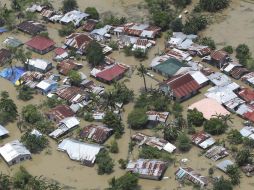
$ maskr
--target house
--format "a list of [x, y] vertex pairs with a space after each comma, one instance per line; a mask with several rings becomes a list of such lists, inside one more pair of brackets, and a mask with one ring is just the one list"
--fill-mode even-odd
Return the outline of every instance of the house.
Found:
[[203, 87], [209, 84], [209, 79], [200, 71], [190, 71], [189, 73], [192, 77], [200, 86], [201, 87]]
[[34, 71], [38, 72], [45, 73], [52, 69], [52, 67], [53, 67], [51, 62], [47, 60], [41, 59], [29, 59], [26, 63], [27, 69], [30, 71]]
[[10, 61], [11, 61], [11, 57], [12, 55], [10, 51], [11, 50], [8, 50], [3, 48], [1, 49], [0, 50], [0, 66], [2, 66], [6, 63]]
[[71, 160], [78, 161], [87, 166], [93, 166], [95, 162], [97, 154], [99, 153], [102, 148], [103, 147], [95, 144], [90, 144], [82, 142], [72, 139], [66, 138], [68, 139], [64, 139], [58, 146], [58, 150], [62, 151], [67, 153]]
[[152, 70], [153, 70], [158, 73], [161, 74], [166, 77], [171, 77], [188, 72], [190, 69], [190, 67], [182, 62], [174, 58], [169, 58], [166, 60], [162, 59], [164, 58], [158, 57], [152, 61], [151, 66]]
[[219, 68], [222, 68], [226, 63], [229, 57], [228, 53], [222, 50], [218, 50], [211, 52], [211, 63], [215, 65]]
[[222, 146], [214, 146], [210, 148], [205, 154], [206, 157], [214, 161], [216, 161], [225, 157], [229, 155], [229, 152], [228, 154], [227, 149]]
[[8, 135], [9, 133], [9, 132], [6, 128], [1, 125], [0, 126], [0, 139]]
[[57, 129], [50, 133], [49, 136], [55, 139], [56, 139], [63, 135], [67, 133], [71, 130], [76, 127], [80, 124], [80, 121], [75, 117], [69, 117], [62, 119], [59, 123]]
[[80, 26], [81, 22], [82, 21], [86, 19], [86, 18], [90, 15], [83, 12], [81, 12], [77, 10], [72, 10], [74, 11], [71, 11], [67, 13], [61, 18], [59, 22], [63, 24], [66, 24], [73, 23], [76, 27]]
[[16, 48], [19, 47], [24, 44], [23, 43], [23, 42], [18, 39], [17, 39], [13, 37], [8, 37], [2, 42], [8, 47]]
[[102, 121], [105, 116], [105, 113], [103, 112], [96, 112], [92, 114], [93, 119], [96, 121]]
[[57, 61], [61, 61], [69, 57], [68, 51], [67, 50], [60, 47], [56, 48], [54, 51], [55, 55], [53, 59], [53, 60]]
[[192, 182], [197, 185], [202, 186], [200, 187], [204, 187], [208, 185], [209, 179], [207, 177], [203, 176], [189, 167], [179, 167], [179, 168], [175, 173], [176, 177], [178, 180], [182, 180], [186, 179]]
[[243, 127], [240, 131], [241, 135], [244, 137], [249, 138], [254, 140], [254, 127], [248, 126]]
[[191, 139], [194, 144], [202, 148], [202, 149], [206, 149], [213, 145], [214, 143], [215, 145], [215, 139], [209, 134], [202, 131], [200, 132], [199, 132], [193, 135]]
[[37, 53], [41, 54], [45, 54], [54, 49], [55, 47], [55, 42], [52, 40], [46, 37], [40, 36], [36, 36], [32, 38], [32, 39], [25, 43], [27, 46], [27, 48]]
[[193, 44], [193, 40], [197, 38], [197, 35], [187, 35], [181, 32], [173, 32], [172, 38], [171, 36], [167, 43], [167, 47], [173, 48], [177, 47], [176, 48], [185, 50], [189, 49], [192, 45]]
[[87, 32], [89, 32], [93, 31], [99, 21], [97, 20], [92, 19], [88, 19], [84, 25], [82, 27], [83, 30]]
[[74, 33], [66, 37], [65, 44], [67, 47], [72, 48], [78, 52], [78, 53], [83, 54], [84, 54], [86, 50], [89, 45], [93, 40], [92, 37], [89, 36], [83, 33]]
[[230, 75], [230, 73], [234, 68], [238, 68], [243, 66], [237, 62], [231, 62], [226, 65], [224, 65], [223, 69], [222, 67], [223, 72], [229, 75]]
[[243, 99], [244, 100], [249, 103], [253, 101], [254, 101], [254, 90], [253, 90], [249, 88], [242, 88], [238, 93], [239, 97]]
[[246, 166], [242, 166], [241, 168], [243, 172], [243, 174], [244, 172], [246, 176], [249, 177], [254, 176], [254, 165], [252, 164], [247, 164]]
[[[188, 109], [192, 109], [191, 110], [196, 108], [198, 111], [202, 113], [205, 119], [209, 120], [216, 115], [229, 115], [230, 113], [230, 112], [226, 110], [223, 106], [216, 101], [216, 100], [208, 98], [205, 98], [197, 102], [192, 104]], [[207, 109], [208, 108], [210, 109]]]
[[21, 143], [17, 140], [15, 140], [6, 144], [1, 147], [0, 148], [0, 153], [1, 155], [8, 165], [13, 165], [25, 160], [31, 159], [31, 154], [27, 148]]
[[51, 120], [57, 123], [58, 123], [62, 120], [68, 117], [71, 117], [75, 115], [75, 114], [69, 106], [65, 105], [57, 105], [57, 106], [49, 110], [45, 115]]
[[33, 4], [32, 6], [27, 8], [26, 11], [30, 12], [34, 12], [32, 13], [37, 12], [42, 12], [43, 9], [47, 7], [46, 6], [42, 6], [37, 4]]
[[55, 13], [55, 11], [54, 10], [44, 9], [43, 9], [40, 14], [43, 18], [47, 20], [48, 19], [52, 17]]
[[143, 50], [141, 51], [145, 52], [151, 47], [153, 47], [151, 46], [155, 44], [153, 43], [149, 40], [145, 39], [137, 39], [137, 41], [133, 44], [132, 51], [139, 50]]
[[36, 35], [46, 30], [46, 27], [40, 23], [33, 21], [25, 21], [17, 25], [17, 28], [21, 31], [27, 33], [31, 35]]
[[192, 58], [189, 53], [175, 48], [167, 50], [166, 50], [165, 54], [172, 58], [174, 58], [181, 61], [191, 61], [192, 59]]
[[198, 92], [201, 87], [194, 79], [189, 73], [186, 74], [175, 76], [161, 83], [159, 87], [161, 91], [162, 91], [167, 95], [168, 95], [174, 99], [175, 100], [180, 102], [185, 100], [193, 96], [198, 93]]
[[167, 120], [169, 115], [169, 112], [163, 112], [151, 111], [147, 111], [146, 114], [148, 117], [148, 119], [149, 121], [158, 122], [166, 123]]
[[235, 67], [235, 69], [234, 67], [230, 73], [230, 76], [233, 78], [238, 80], [239, 79], [244, 75], [250, 72], [249, 70], [243, 67]]
[[230, 160], [224, 160], [222, 161], [216, 165], [217, 168], [226, 173], [227, 173], [227, 168], [232, 165], [235, 164]]
[[112, 27], [113, 26], [107, 25], [104, 26], [104, 27], [96, 29], [95, 29], [89, 34], [97, 41], [101, 41], [106, 40], [106, 39], [111, 37], [111, 35], [109, 33]]
[[213, 73], [208, 76], [207, 76], [210, 81], [216, 86], [224, 86], [230, 83], [232, 83], [231, 79], [226, 75], [220, 72], [217, 72]]
[[86, 139], [94, 141], [95, 143], [102, 144], [113, 134], [113, 129], [107, 127], [102, 125], [98, 125], [93, 124], [85, 126], [81, 131], [80, 134], [81, 139], [82, 138], [86, 138]]
[[41, 94], [45, 95], [52, 91], [56, 90], [58, 85], [59, 84], [55, 81], [50, 79], [46, 79], [44, 80], [43, 80], [36, 85], [36, 87], [39, 91]]
[[160, 180], [163, 176], [167, 168], [167, 162], [162, 161], [158, 160], [140, 159], [139, 159], [135, 161], [130, 160], [126, 167], [126, 171], [136, 174], [141, 178], [148, 179], [156, 180]]
[[156, 148], [160, 150], [163, 150], [169, 153], [173, 153], [176, 149], [176, 147], [172, 144], [165, 140], [160, 138], [154, 137], [149, 136], [142, 133], [137, 133], [132, 136], [132, 139], [137, 142], [139, 146], [145, 145], [150, 146]]
[[97, 79], [103, 82], [107, 83], [111, 83], [116, 81], [119, 80], [124, 77], [124, 75], [128, 70], [129, 68], [130, 67], [124, 64], [116, 63], [118, 64], [111, 65], [104, 68], [103, 70], [98, 70], [97, 68], [97, 72], [94, 76], [93, 71], [95, 70], [91, 71], [91, 75], [95, 77]]
[[59, 87], [56, 91], [55, 94], [59, 97], [69, 102], [70, 103], [81, 103], [83, 101], [87, 100], [88, 97], [86, 92], [80, 88], [73, 86], [61, 86], [63, 87]]
[[82, 67], [82, 64], [78, 64], [76, 63], [72, 60], [65, 60], [61, 61], [61, 62], [57, 64], [57, 70], [58, 70], [60, 74], [67, 76], [69, 73], [69, 72], [73, 70], [77, 70]]

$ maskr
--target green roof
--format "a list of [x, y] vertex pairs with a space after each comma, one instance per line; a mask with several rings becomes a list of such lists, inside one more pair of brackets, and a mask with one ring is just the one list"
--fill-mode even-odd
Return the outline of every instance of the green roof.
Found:
[[169, 76], [172, 76], [176, 74], [178, 70], [182, 68], [183, 67], [189, 67], [189, 66], [178, 60], [174, 58], [171, 58], [155, 66], [154, 69], [158, 70], [160, 72]]

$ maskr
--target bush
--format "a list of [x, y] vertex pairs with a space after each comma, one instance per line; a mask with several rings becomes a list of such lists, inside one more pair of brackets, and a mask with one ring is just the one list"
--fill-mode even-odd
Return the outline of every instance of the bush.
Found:
[[227, 171], [226, 172], [230, 178], [230, 180], [233, 185], [237, 185], [240, 184], [240, 180], [241, 176], [240, 171], [238, 167], [239, 166], [233, 165], [231, 165], [227, 167]]
[[118, 153], [119, 151], [118, 145], [116, 140], [113, 140], [110, 144], [110, 149], [109, 149], [111, 153]]
[[200, 31], [204, 29], [205, 29], [208, 24], [207, 18], [205, 16], [201, 15], [193, 15], [189, 17], [188, 17], [186, 22], [183, 28], [183, 32], [187, 34], [196, 34]]
[[105, 174], [109, 174], [113, 172], [114, 165], [114, 161], [113, 160], [110, 156], [107, 150], [103, 149], [104, 150], [101, 150], [98, 154], [96, 158], [96, 162], [98, 166], [98, 174], [101, 175]]
[[241, 134], [238, 130], [234, 129], [233, 129], [228, 133], [227, 137], [228, 141], [232, 144], [241, 144], [243, 141], [242, 135]]
[[194, 109], [192, 110], [188, 110], [187, 117], [188, 125], [193, 125], [198, 127], [202, 126], [205, 120], [202, 113], [197, 110], [198, 109]]
[[237, 164], [240, 166], [245, 166], [243, 165], [251, 164], [252, 162], [253, 155], [251, 153], [249, 149], [242, 149], [244, 150], [240, 150], [237, 154], [235, 159]]
[[139, 48], [137, 50], [136, 48], [133, 52], [134, 57], [138, 59], [142, 59], [142, 60], [147, 58], [147, 51], [142, 50], [144, 49]]
[[200, 0], [199, 3], [200, 6], [203, 10], [211, 12], [215, 12], [225, 8], [229, 6], [229, 0]]
[[127, 121], [131, 129], [141, 129], [145, 128], [148, 121], [148, 117], [145, 110], [143, 109], [141, 109], [137, 108], [133, 110], [128, 116], [128, 121]]
[[234, 53], [232, 52], [234, 51], [232, 46], [225, 46], [223, 49], [224, 51], [230, 54]]
[[214, 183], [214, 185], [213, 190], [233, 190], [233, 188], [232, 184], [229, 180], [225, 180], [223, 177], [221, 178]]
[[191, 148], [191, 141], [187, 135], [183, 133], [182, 132], [179, 136], [178, 134], [177, 142], [177, 146], [179, 149], [180, 150], [185, 152], [190, 150]]
[[68, 74], [69, 80], [70, 78], [70, 83], [75, 86], [79, 86], [82, 81], [82, 79], [80, 73], [74, 70], [71, 70]]
[[63, 3], [63, 7], [62, 8], [64, 12], [68, 12], [78, 8], [78, 5], [76, 0], [64, 0]]
[[96, 8], [94, 7], [88, 7], [85, 9], [85, 13], [89, 14], [91, 19], [95, 19], [98, 20], [99, 18], [99, 14]]
[[110, 41], [108, 45], [109, 45], [109, 48], [110, 46], [113, 50], [114, 51], [119, 49], [118, 44], [116, 41]]
[[191, 4], [192, 1], [190, 0], [173, 0], [173, 2], [176, 6], [177, 7], [183, 8], [190, 4]]
[[72, 23], [62, 26], [62, 28], [58, 30], [59, 36], [64, 37], [69, 35], [73, 33], [75, 28], [74, 24]]
[[119, 178], [116, 179], [115, 177], [109, 181], [109, 188], [106, 189], [111, 190], [137, 190], [139, 189], [138, 182], [138, 176], [135, 174], [127, 173], [125, 174]]
[[236, 58], [238, 58], [240, 63], [244, 65], [245, 66], [247, 65], [247, 61], [250, 57], [250, 51], [249, 47], [245, 44], [241, 44], [237, 46], [236, 51]]
[[94, 121], [93, 115], [92, 114], [88, 112], [89, 113], [85, 113], [84, 118], [84, 120], [90, 122]]
[[181, 32], [183, 28], [183, 24], [181, 19], [179, 18], [174, 19], [171, 23], [171, 27], [172, 31], [177, 32]]
[[207, 133], [209, 133], [213, 135], [218, 135], [223, 134], [226, 130], [228, 126], [221, 120], [217, 118], [211, 118], [211, 119], [205, 122], [204, 129]]
[[48, 143], [48, 139], [46, 137], [42, 136], [38, 136], [34, 135], [29, 132], [26, 132], [21, 138], [21, 142], [25, 144], [24, 145], [28, 148], [31, 153], [37, 153], [41, 151], [45, 148], [47, 147]]
[[88, 46], [86, 52], [86, 57], [89, 63], [94, 67], [104, 63], [104, 59], [105, 57], [103, 53], [103, 50], [101, 46], [98, 42], [94, 41], [92, 41]]
[[199, 38], [198, 43], [202, 45], [207, 46], [213, 50], [217, 49], [216, 48], [215, 42], [212, 38], [208, 37], [205, 37], [200, 39]]
[[127, 163], [128, 165], [128, 160], [120, 159], [119, 158], [118, 162], [120, 165], [120, 169], [126, 169]]

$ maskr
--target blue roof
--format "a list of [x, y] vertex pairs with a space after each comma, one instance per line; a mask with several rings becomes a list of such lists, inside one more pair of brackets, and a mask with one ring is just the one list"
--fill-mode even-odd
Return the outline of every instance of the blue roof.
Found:
[[6, 28], [0, 27], [0, 33], [3, 33], [8, 31]]
[[2, 77], [10, 81], [11, 81], [14, 85], [16, 81], [19, 80], [22, 75], [25, 71], [26, 70], [22, 67], [13, 67], [11, 68], [7, 68], [3, 69], [0, 73], [0, 77]]

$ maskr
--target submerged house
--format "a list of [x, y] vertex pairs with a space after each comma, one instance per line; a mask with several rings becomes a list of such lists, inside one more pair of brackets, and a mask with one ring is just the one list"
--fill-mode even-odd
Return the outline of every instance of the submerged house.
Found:
[[41, 36], [36, 36], [34, 37], [30, 40], [27, 42], [26, 41], [27, 48], [37, 53], [41, 54], [45, 54], [54, 49], [55, 47], [55, 42], [52, 40], [48, 38]]
[[92, 124], [86, 126], [81, 130], [80, 135], [81, 138], [85, 138], [93, 141], [97, 143], [102, 144], [113, 134], [113, 129], [107, 127], [102, 125], [98, 125]]
[[31, 35], [36, 35], [44, 31], [46, 31], [46, 27], [42, 24], [34, 21], [25, 21], [17, 25], [17, 28], [21, 31], [27, 33]]
[[218, 68], [222, 68], [226, 63], [229, 57], [228, 53], [222, 50], [217, 50], [212, 52], [211, 53], [211, 62], [212, 64], [217, 66]]
[[52, 69], [53, 65], [51, 64], [53, 63], [47, 60], [41, 59], [30, 59], [26, 62], [27, 68], [30, 71], [34, 71], [38, 72], [45, 73]]
[[16, 48], [21, 46], [22, 44], [23, 46], [23, 42], [16, 38], [12, 37], [7, 37], [4, 41], [3, 43], [8, 47], [11, 47]]
[[64, 139], [58, 146], [58, 150], [62, 151], [67, 153], [71, 160], [78, 161], [87, 166], [93, 166], [95, 162], [97, 154], [98, 154], [103, 147], [95, 144], [90, 144], [82, 142], [72, 139], [66, 138], [68, 139]]
[[163, 139], [146, 135], [141, 133], [136, 133], [136, 134], [132, 136], [132, 139], [137, 142], [139, 146], [145, 145], [150, 146], [156, 148], [160, 150], [163, 150], [169, 153], [173, 153], [176, 149], [176, 147], [174, 145]]
[[228, 153], [226, 148], [222, 146], [214, 146], [210, 148], [205, 154], [206, 157], [214, 161], [216, 161], [225, 157], [229, 155], [229, 153]]
[[162, 91], [167, 95], [168, 95], [174, 99], [175, 100], [179, 102], [183, 101], [189, 98], [190, 98], [198, 93], [201, 87], [191, 75], [187, 73], [187, 74], [175, 76], [161, 83], [159, 87], [161, 91]]
[[57, 64], [57, 70], [58, 70], [60, 74], [67, 76], [68, 75], [70, 71], [75, 70], [77, 70], [82, 67], [82, 64], [78, 64], [71, 60], [64, 60]]
[[59, 22], [63, 24], [67, 24], [72, 23], [77, 27], [80, 26], [81, 22], [82, 21], [86, 19], [89, 15], [89, 14], [82, 12], [81, 12], [77, 10], [73, 10], [67, 13], [61, 18]]
[[146, 114], [148, 116], [148, 120], [154, 122], [160, 122], [165, 123], [167, 121], [169, 114], [169, 112], [163, 112], [151, 111], [147, 111]]
[[11, 55], [12, 57], [10, 50], [8, 50], [3, 48], [1, 49], [0, 50], [0, 66], [3, 66], [4, 64], [9, 62], [10, 60], [11, 62]]
[[140, 178], [156, 180], [160, 180], [163, 176], [167, 168], [167, 162], [162, 161], [158, 160], [140, 159], [139, 159], [135, 161], [129, 161], [129, 162], [126, 167], [126, 170], [132, 173], [137, 174]]
[[25, 160], [31, 159], [31, 154], [29, 150], [21, 143], [17, 140], [15, 140], [8, 143], [1, 147], [0, 148], [0, 154], [6, 162], [9, 165], [13, 165]]
[[46, 79], [44, 80], [43, 80], [36, 85], [36, 89], [38, 89], [38, 90], [41, 94], [45, 95], [51, 92], [52, 91], [56, 90], [58, 86], [58, 83], [55, 81], [50, 79]]
[[80, 54], [84, 54], [86, 50], [89, 45], [93, 40], [94, 39], [89, 36], [83, 33], [74, 33], [66, 37], [65, 44], [66, 46], [75, 50]]
[[178, 180], [182, 180], [186, 179], [202, 187], [204, 187], [208, 185], [209, 179], [207, 177], [203, 176], [189, 167], [179, 167], [179, 168], [175, 173], [176, 177]]
[[88, 96], [86, 92], [82, 89], [74, 86], [63, 86], [61, 87], [60, 87], [56, 90], [55, 94], [62, 99], [63, 99], [69, 102], [70, 103], [81, 103], [83, 101], [87, 101], [89, 97]]
[[202, 131], [193, 135], [191, 140], [193, 141], [191, 142], [198, 146], [202, 148], [202, 149], [206, 149], [213, 145], [214, 143], [215, 145], [215, 139], [209, 134]]
[[51, 120], [58, 123], [59, 122], [64, 119], [68, 117], [71, 117], [75, 115], [75, 114], [69, 106], [65, 105], [59, 105], [55, 107], [48, 111], [45, 115]]

